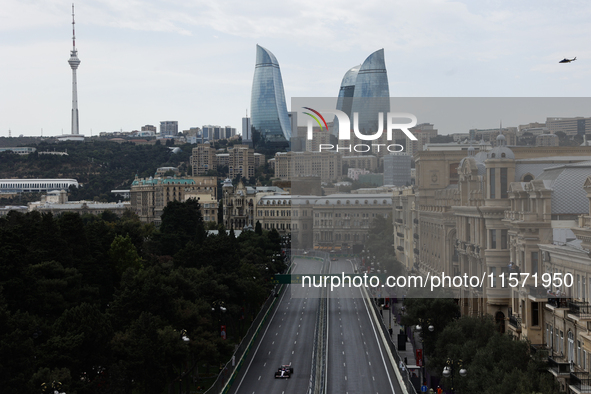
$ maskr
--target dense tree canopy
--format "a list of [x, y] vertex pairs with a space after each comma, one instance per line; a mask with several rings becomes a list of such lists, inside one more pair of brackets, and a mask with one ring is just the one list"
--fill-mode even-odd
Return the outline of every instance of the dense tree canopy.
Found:
[[[165, 208], [160, 229], [141, 223], [132, 213], [126, 213], [121, 219], [108, 214], [97, 216], [65, 213], [57, 217], [48, 214], [12, 212], [0, 220], [0, 379], [3, 393], [37, 393], [55, 381], [62, 382], [60, 390], [69, 393], [162, 393], [179, 375], [183, 368], [199, 365], [216, 366], [225, 362], [272, 289], [269, 279], [274, 274], [284, 270], [284, 263], [276, 257], [279, 247], [277, 235], [269, 232], [244, 232], [237, 238], [223, 230], [217, 235], [206, 236], [197, 201], [191, 200], [185, 203], [173, 203]], [[223, 315], [212, 311], [214, 305], [225, 305], [226, 311]], [[220, 337], [220, 324], [226, 325], [227, 341]], [[182, 329], [190, 339], [189, 344], [181, 340]]]
[[[493, 394], [553, 394], [558, 393], [557, 384], [548, 372], [544, 361], [531, 356], [529, 341], [518, 340], [509, 334], [501, 334], [491, 316], [474, 317], [468, 316], [459, 317], [459, 308], [453, 299], [443, 292], [436, 298], [420, 298], [425, 294], [409, 294], [404, 303], [406, 312], [402, 322], [407, 325], [422, 324], [421, 334], [427, 363], [426, 367], [434, 376], [441, 376], [445, 366], [451, 367], [455, 392]], [[443, 386], [452, 390], [452, 376], [443, 379]], [[467, 376], [460, 376], [459, 372], [462, 367], [467, 370]], [[426, 329], [429, 325], [435, 326], [433, 331]]]

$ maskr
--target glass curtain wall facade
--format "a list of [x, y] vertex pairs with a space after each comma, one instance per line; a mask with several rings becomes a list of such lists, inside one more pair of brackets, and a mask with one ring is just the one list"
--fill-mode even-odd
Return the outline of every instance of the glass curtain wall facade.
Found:
[[288, 144], [291, 137], [291, 126], [287, 110], [280, 68], [276, 58], [269, 50], [257, 45], [256, 50], [256, 62], [251, 97], [251, 114], [252, 126], [260, 133], [261, 137], [266, 143], [273, 144]]
[[[352, 103], [355, 89], [355, 85], [358, 73], [362, 65], [358, 65], [348, 70], [342, 80], [341, 85], [339, 92], [336, 109], [345, 112], [351, 121], [352, 119], [351, 115]], [[332, 132], [336, 136], [338, 136], [338, 120], [336, 115], [333, 122], [334, 126]]]
[[364, 61], [357, 74], [353, 96], [352, 111], [359, 113], [359, 130], [365, 134], [373, 134], [377, 130], [378, 122], [378, 113], [382, 112], [384, 117], [390, 110], [390, 98], [388, 79], [385, 64], [384, 50], [380, 49], [372, 54]]

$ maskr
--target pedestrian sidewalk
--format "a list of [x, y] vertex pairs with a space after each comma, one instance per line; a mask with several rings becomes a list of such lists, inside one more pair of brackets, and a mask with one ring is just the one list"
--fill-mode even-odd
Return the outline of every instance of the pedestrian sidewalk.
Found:
[[[406, 367], [409, 371], [411, 376], [416, 372], [416, 376], [420, 376], [420, 367], [417, 365], [415, 351], [411, 338], [407, 337], [406, 339], [405, 350], [399, 350], [398, 343], [398, 333], [408, 334], [405, 329], [399, 322], [400, 320], [399, 310], [400, 312], [402, 305], [402, 300], [397, 300], [400, 302], [390, 305], [390, 309], [384, 309], [380, 313], [386, 327], [391, 328], [392, 332], [391, 337], [392, 341], [396, 347], [397, 351], [400, 356], [401, 360], [405, 361]], [[420, 349], [421, 346], [420, 341], [415, 341]]]

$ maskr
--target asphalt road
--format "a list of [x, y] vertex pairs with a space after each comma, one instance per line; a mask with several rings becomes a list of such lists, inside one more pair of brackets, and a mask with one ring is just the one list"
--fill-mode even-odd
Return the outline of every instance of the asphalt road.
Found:
[[[299, 285], [290, 285], [280, 296], [279, 303], [266, 329], [254, 345], [229, 393], [250, 394], [308, 394], [311, 372], [314, 333], [320, 293], [320, 288], [302, 289]], [[370, 318], [368, 307], [358, 288], [338, 288], [333, 291], [329, 300], [327, 362], [324, 367], [327, 373], [327, 394], [345, 394], [402, 393], [394, 371], [379, 336], [378, 327]], [[297, 259], [293, 273], [320, 273], [321, 265], [320, 261]], [[350, 262], [341, 259], [330, 263], [330, 273], [352, 273], [353, 269]], [[291, 364], [295, 371], [290, 379], [274, 379], [274, 373], [281, 364]]]
[[[262, 394], [304, 394], [308, 392], [311, 372], [314, 333], [319, 300], [320, 288], [303, 289], [296, 285], [288, 285], [279, 297], [279, 303], [265, 331], [259, 336], [234, 383], [229, 393]], [[292, 273], [320, 273], [322, 265], [321, 261], [302, 259], [296, 259]], [[275, 379], [274, 374], [282, 364], [291, 364], [294, 369], [293, 375], [288, 379]], [[292, 297], [292, 290], [297, 297]]]
[[[360, 289], [340, 287], [329, 293], [329, 322], [327, 370], [327, 393], [342, 394], [362, 393], [367, 394], [402, 393], [400, 386], [379, 335], [379, 327], [369, 318], [367, 301], [362, 298]], [[330, 273], [353, 273], [353, 268], [350, 262], [341, 259], [330, 263]]]

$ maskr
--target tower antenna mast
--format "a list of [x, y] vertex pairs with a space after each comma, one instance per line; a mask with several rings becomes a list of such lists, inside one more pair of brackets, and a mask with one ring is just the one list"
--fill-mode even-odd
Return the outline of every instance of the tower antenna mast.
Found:
[[76, 71], [80, 63], [77, 53], [75, 42], [75, 29], [74, 8], [74, 4], [72, 4], [72, 21], [73, 35], [72, 39], [73, 45], [70, 58], [68, 62], [72, 70], [72, 113], [71, 130], [71, 134], [75, 135], [79, 135], [79, 122], [78, 109], [77, 88], [77, 84]]
[[73, 51], [76, 51], [75, 40], [75, 29], [74, 8], [74, 4], [72, 4], [72, 19], [73, 35], [72, 40], [73, 38]]

